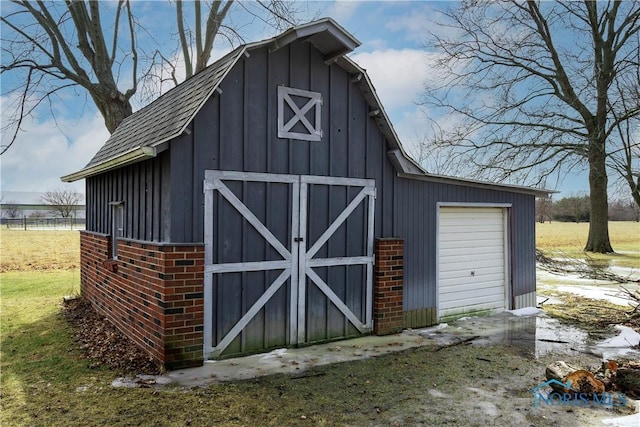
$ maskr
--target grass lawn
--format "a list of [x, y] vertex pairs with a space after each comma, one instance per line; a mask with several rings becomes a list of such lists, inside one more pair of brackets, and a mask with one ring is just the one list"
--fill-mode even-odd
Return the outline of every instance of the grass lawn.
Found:
[[[505, 370], [514, 376], [528, 363], [529, 369], [535, 369], [540, 362], [524, 359], [519, 351], [511, 353], [500, 347], [467, 346], [463, 349], [454, 346], [435, 352], [426, 348], [355, 362], [317, 367], [301, 378], [278, 375], [246, 381], [213, 385], [203, 389], [186, 390], [174, 387], [158, 389], [138, 388], [111, 388], [110, 383], [120, 374], [106, 369], [89, 369], [89, 361], [82, 359], [71, 335], [71, 330], [59, 311], [62, 295], [77, 292], [78, 269], [28, 272], [21, 271], [0, 273], [1, 313], [1, 403], [0, 426], [259, 426], [391, 425], [394, 414], [399, 414], [404, 424], [440, 425], [442, 420], [449, 420], [448, 425], [459, 425], [471, 415], [442, 405], [442, 399], [425, 393], [425, 387], [437, 387], [451, 397], [451, 403], [463, 403], [467, 392], [460, 382], [481, 387], [481, 382], [502, 376]], [[529, 406], [528, 390], [540, 381], [528, 374], [519, 390]], [[460, 379], [460, 370], [444, 368], [452, 361], [474, 375]], [[531, 420], [536, 423], [542, 419], [540, 415]], [[511, 387], [516, 379], [509, 377]]]
[[70, 230], [21, 230], [0, 228], [0, 272], [22, 270], [47, 270], [79, 268], [80, 252], [79, 232]]
[[615, 254], [602, 254], [586, 253], [582, 250], [587, 242], [589, 223], [566, 223], [554, 222], [552, 223], [536, 223], [536, 247], [552, 257], [557, 256], [579, 258], [589, 258], [597, 262], [613, 265], [635, 268], [640, 268], [640, 223], [634, 222], [609, 222], [609, 230], [611, 243]]
[[[26, 231], [0, 230], [0, 272], [1, 403], [0, 426], [85, 426], [106, 425], [133, 426], [288, 425], [355, 425], [390, 424], [390, 418], [382, 418], [387, 410], [416, 415], [415, 423], [438, 424], [435, 420], [455, 419], [459, 414], [425, 392], [425, 387], [438, 384], [446, 393], [467, 393], [458, 384], [474, 380], [469, 378], [500, 378], [507, 367], [515, 372], [526, 363], [539, 363], [511, 354], [498, 347], [469, 346], [434, 352], [424, 349], [403, 354], [317, 368], [307, 377], [293, 380], [285, 375], [235, 383], [215, 385], [202, 390], [162, 389], [114, 389], [109, 384], [119, 373], [103, 369], [89, 369], [89, 361], [82, 359], [72, 336], [72, 331], [60, 313], [61, 297], [78, 292], [79, 281], [78, 258], [78, 231]], [[586, 235], [586, 225], [580, 224], [544, 224], [537, 226], [546, 247], [554, 247], [580, 252], [576, 244], [582, 245]], [[612, 227], [612, 241], [616, 250], [638, 250], [640, 241], [635, 224], [627, 223], [618, 236], [616, 223]], [[459, 369], [447, 365], [453, 360], [475, 376], [460, 378]], [[532, 376], [519, 393], [526, 396], [538, 380]], [[548, 425], [533, 413], [532, 424]], [[465, 397], [461, 395], [450, 399], [462, 402]], [[426, 421], [430, 415], [441, 417]], [[410, 425], [412, 418], [403, 418]], [[495, 362], [487, 365], [487, 358]]]

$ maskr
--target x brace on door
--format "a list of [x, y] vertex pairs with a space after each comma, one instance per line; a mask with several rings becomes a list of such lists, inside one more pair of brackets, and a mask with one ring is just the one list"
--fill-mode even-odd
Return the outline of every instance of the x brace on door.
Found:
[[[306, 284], [308, 277], [348, 319], [360, 333], [370, 332], [372, 325], [372, 301], [375, 180], [330, 177], [251, 173], [227, 171], [206, 171], [204, 184], [205, 202], [205, 314], [204, 346], [205, 358], [219, 356], [260, 311], [274, 294], [290, 279], [289, 329], [288, 344], [292, 345], [305, 343]], [[230, 203], [242, 216], [281, 256], [283, 260], [215, 264], [213, 258], [214, 226], [213, 222], [214, 196], [215, 190]], [[238, 321], [214, 347], [212, 330], [213, 326], [212, 288], [213, 284], [213, 274], [268, 270], [283, 270], [280, 274]], [[287, 249], [273, 234], [227, 186], [223, 181], [268, 182], [290, 184], [292, 205], [291, 230], [291, 250]], [[307, 249], [308, 185], [322, 185], [362, 187], [360, 191], [312, 245]], [[366, 279], [365, 318], [360, 320], [313, 269], [317, 267], [346, 266], [351, 265], [366, 265]], [[367, 203], [367, 231], [366, 254], [361, 256], [328, 258], [313, 258], [316, 254], [361, 203]]]

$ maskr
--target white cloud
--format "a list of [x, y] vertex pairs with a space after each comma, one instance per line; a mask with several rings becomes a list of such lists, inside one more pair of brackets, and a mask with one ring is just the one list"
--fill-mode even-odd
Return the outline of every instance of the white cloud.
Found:
[[417, 98], [418, 92], [421, 88], [420, 69], [424, 70], [425, 63], [423, 52], [408, 49], [400, 50], [389, 49], [378, 51], [357, 53], [351, 58], [366, 70], [384, 106], [387, 110], [411, 105]]
[[[59, 180], [61, 176], [77, 171], [83, 168], [103, 144], [109, 136], [101, 116], [96, 113], [93, 117], [79, 121], [59, 122], [57, 126], [53, 120], [41, 122], [30, 120], [22, 127], [26, 130], [20, 133], [15, 143], [0, 159], [0, 179], [2, 190], [9, 191], [44, 191], [67, 186]], [[84, 193], [84, 180], [73, 184], [73, 188]]]
[[366, 70], [386, 110], [405, 107], [411, 107], [418, 100], [423, 89], [424, 83], [433, 77], [429, 63], [437, 59], [435, 54], [416, 49], [387, 49], [370, 52], [356, 53], [350, 57]]
[[361, 2], [357, 1], [335, 1], [329, 13], [332, 18], [338, 22], [345, 22], [349, 20], [354, 14], [359, 6], [360, 6]]
[[433, 11], [428, 12], [424, 11], [418, 12], [415, 11], [408, 15], [393, 18], [386, 23], [385, 27], [392, 32], [403, 32], [405, 39], [421, 43], [425, 41], [427, 30], [433, 26]]

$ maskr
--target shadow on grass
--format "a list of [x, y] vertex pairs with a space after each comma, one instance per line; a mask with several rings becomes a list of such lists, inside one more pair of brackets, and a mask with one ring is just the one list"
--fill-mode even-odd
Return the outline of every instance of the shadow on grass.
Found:
[[54, 410], [66, 400], [63, 396], [68, 390], [75, 390], [78, 384], [92, 374], [105, 376], [106, 372], [90, 371], [86, 368], [87, 360], [83, 359], [73, 340], [72, 331], [60, 312], [56, 312], [39, 317], [33, 322], [24, 321], [24, 313], [30, 309], [27, 304], [13, 305], [9, 308], [13, 313], [8, 315], [5, 306], [2, 322], [2, 407], [2, 425], [36, 425], [42, 423], [45, 413]]
[[[164, 426], [259, 425], [274, 426], [325, 425], [489, 425], [496, 415], [479, 413], [475, 400], [491, 400], [509, 406], [504, 416], [530, 411], [531, 406], [530, 389], [538, 383], [536, 376], [546, 363], [518, 355], [519, 351], [506, 351], [503, 346], [460, 345], [440, 349], [422, 348], [354, 362], [322, 366], [306, 372], [298, 377], [279, 375], [241, 382], [218, 384], [203, 389], [159, 388], [114, 389], [109, 384], [118, 374], [109, 370], [92, 370], [87, 367], [90, 362], [81, 358], [70, 327], [60, 313], [45, 314], [33, 322], [20, 322], [16, 317], [3, 324], [2, 369], [2, 426], [30, 425], [119, 426], [159, 425]], [[556, 425], [559, 420], [545, 424], [547, 412], [529, 413], [526, 420], [537, 425]], [[513, 395], [507, 398], [490, 390], [506, 384]], [[578, 419], [575, 424], [563, 418], [562, 425], [587, 425]]]

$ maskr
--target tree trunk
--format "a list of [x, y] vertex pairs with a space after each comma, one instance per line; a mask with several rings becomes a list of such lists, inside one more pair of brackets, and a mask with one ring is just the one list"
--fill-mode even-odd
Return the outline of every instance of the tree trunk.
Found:
[[604, 143], [597, 140], [591, 142], [589, 161], [590, 206], [590, 218], [588, 239], [584, 250], [587, 251], [601, 253], [612, 253], [613, 249], [610, 243], [608, 227], [608, 206], [607, 193], [608, 179], [606, 169], [606, 154], [604, 148]]
[[104, 118], [105, 124], [109, 132], [112, 134], [124, 119], [132, 114], [132, 106], [128, 99], [123, 94], [116, 92], [105, 96], [101, 94], [93, 96], [95, 102]]

